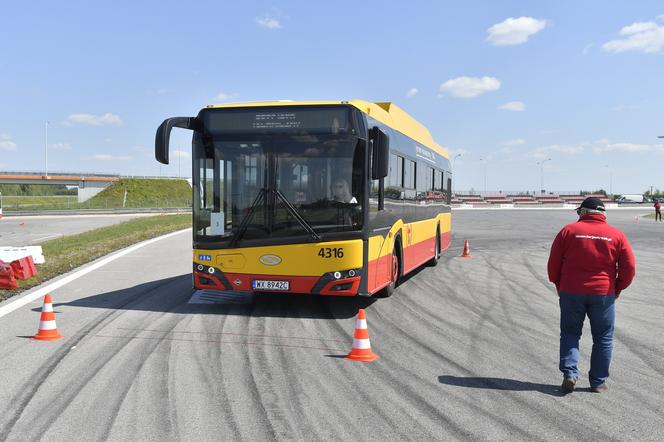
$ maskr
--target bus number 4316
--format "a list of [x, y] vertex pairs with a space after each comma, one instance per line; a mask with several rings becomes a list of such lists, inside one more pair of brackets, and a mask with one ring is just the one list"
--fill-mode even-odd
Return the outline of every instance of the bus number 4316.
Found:
[[344, 254], [343, 248], [321, 248], [318, 253], [319, 256], [323, 258], [341, 258], [345, 255]]

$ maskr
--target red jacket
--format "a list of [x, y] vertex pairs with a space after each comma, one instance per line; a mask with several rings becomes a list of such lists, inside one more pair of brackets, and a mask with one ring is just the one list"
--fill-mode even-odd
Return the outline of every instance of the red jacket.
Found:
[[579, 221], [565, 226], [557, 235], [552, 246], [548, 262], [548, 270], [549, 280], [554, 283], [560, 292], [572, 294], [594, 294], [599, 295], [618, 294], [630, 285], [635, 274], [635, 259], [629, 243], [623, 232], [607, 223], [604, 214], [589, 214], [580, 217]]
[[654, 203], [654, 207], [656, 211], [660, 211], [661, 205], [659, 201], [658, 201]]

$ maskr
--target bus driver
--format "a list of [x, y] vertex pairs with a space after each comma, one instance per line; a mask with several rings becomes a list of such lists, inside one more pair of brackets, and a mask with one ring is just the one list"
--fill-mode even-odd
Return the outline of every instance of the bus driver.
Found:
[[334, 201], [353, 204], [357, 204], [356, 198], [351, 195], [349, 188], [348, 182], [344, 179], [337, 179], [332, 187], [333, 199]]

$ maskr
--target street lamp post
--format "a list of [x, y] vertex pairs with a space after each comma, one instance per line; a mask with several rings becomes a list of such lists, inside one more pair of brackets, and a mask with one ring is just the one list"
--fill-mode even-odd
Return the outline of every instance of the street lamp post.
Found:
[[487, 185], [486, 187], [487, 181], [487, 163], [486, 159], [482, 158], [480, 158], [480, 161], [483, 162], [484, 166], [484, 197], [486, 197], [487, 189]]
[[452, 163], [452, 173], [453, 177], [452, 184], [452, 188], [451, 190], [453, 194], [454, 192], [454, 184], [456, 180], [455, 173], [456, 169], [455, 168], [455, 162], [457, 158], [462, 156], [462, 154], [461, 153], [457, 153], [453, 158]]
[[612, 171], [609, 165], [608, 164], [603, 167], [606, 167], [609, 173], [609, 195], [613, 195], [612, 190]]
[[47, 178], [48, 174], [48, 129], [49, 123], [50, 122], [46, 121], [45, 126], [45, 175]]
[[536, 163], [539, 165], [540, 165], [540, 193], [541, 195], [544, 191], [543, 180], [543, 166], [545, 162], [553, 160], [550, 158], [548, 158], [546, 159]]

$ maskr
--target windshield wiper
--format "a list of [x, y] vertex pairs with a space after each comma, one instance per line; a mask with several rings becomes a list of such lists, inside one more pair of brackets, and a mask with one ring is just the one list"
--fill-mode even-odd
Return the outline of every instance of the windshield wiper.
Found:
[[233, 248], [245, 233], [247, 229], [249, 224], [252, 219], [256, 209], [262, 203], [266, 193], [267, 193], [267, 189], [261, 188], [259, 192], [254, 201], [250, 207], [248, 212], [246, 213], [241, 222], [237, 232], [233, 236], [229, 244], [229, 247]]
[[278, 198], [282, 200], [291, 214], [305, 229], [315, 240], [320, 241], [322, 237], [320, 237], [309, 223], [299, 214], [297, 210], [283, 194], [279, 189], [273, 189], [273, 191]]

